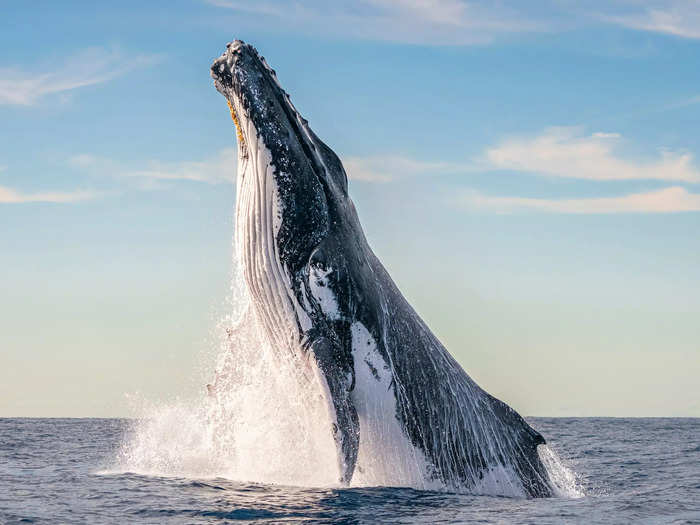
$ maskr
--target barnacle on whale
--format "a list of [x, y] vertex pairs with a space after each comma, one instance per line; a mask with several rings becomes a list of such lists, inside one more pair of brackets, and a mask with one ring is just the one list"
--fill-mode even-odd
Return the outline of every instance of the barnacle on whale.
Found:
[[242, 133], [239, 121], [238, 120], [235, 111], [231, 102], [227, 99], [226, 101], [230, 111], [231, 117], [235, 125], [237, 132], [237, 139], [241, 144], [245, 144]]

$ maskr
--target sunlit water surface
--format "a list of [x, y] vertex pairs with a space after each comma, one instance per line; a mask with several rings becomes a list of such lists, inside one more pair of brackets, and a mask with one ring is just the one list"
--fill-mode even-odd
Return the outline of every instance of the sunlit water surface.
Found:
[[113, 464], [132, 426], [131, 421], [111, 419], [0, 419], [0, 523], [299, 523], [674, 523], [700, 523], [700, 419], [630, 419], [532, 418], [528, 421], [548, 438], [550, 444], [577, 475], [577, 483], [584, 495], [533, 500], [455, 494], [388, 487], [336, 488], [309, 488], [236, 482], [222, 478], [198, 477], [165, 477], [116, 471]]

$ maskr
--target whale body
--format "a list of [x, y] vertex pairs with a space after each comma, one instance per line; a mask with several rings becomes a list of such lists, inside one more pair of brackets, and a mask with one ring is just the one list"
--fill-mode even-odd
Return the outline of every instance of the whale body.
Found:
[[339, 482], [350, 483], [357, 468], [361, 442], [392, 433], [390, 443], [416, 458], [427, 478], [458, 491], [476, 491], [488, 480], [506, 485], [501, 492], [541, 498], [552, 494], [549, 477], [536, 448], [546, 441], [518, 413], [477, 386], [410, 306], [368, 244], [349, 193], [346, 173], [337, 155], [315, 135], [279, 83], [275, 73], [252, 46], [234, 40], [210, 68], [216, 89], [226, 98], [238, 133], [238, 164], [235, 243], [255, 315], [281, 359], [295, 359], [315, 372], [330, 415], [329, 429], [337, 448]]

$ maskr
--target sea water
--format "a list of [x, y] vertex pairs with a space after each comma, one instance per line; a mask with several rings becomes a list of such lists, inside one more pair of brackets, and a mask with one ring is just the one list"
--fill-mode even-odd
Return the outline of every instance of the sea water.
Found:
[[[242, 482], [207, 475], [207, 463], [177, 464], [180, 474], [162, 475], [115, 470], [115, 459], [141, 423], [135, 420], [113, 419], [0, 419], [0, 523], [335, 523], [700, 523], [700, 419], [664, 418], [528, 418], [528, 422], [546, 436], [550, 445], [573, 474], [580, 494], [541, 499], [529, 499], [470, 495], [389, 487], [304, 487], [276, 484]], [[181, 414], [172, 414], [173, 420], [182, 428]], [[177, 426], [162, 431], [176, 433]], [[192, 447], [200, 446], [193, 437]], [[183, 455], [192, 458], [189, 450]]]

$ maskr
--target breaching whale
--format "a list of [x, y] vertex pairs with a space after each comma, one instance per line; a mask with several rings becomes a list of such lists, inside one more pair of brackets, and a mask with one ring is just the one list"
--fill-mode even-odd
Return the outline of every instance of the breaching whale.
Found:
[[403, 440], [424, 459], [428, 476], [450, 488], [469, 491], [498, 472], [527, 497], [551, 496], [550, 480], [536, 448], [546, 440], [509, 406], [485, 392], [464, 371], [408, 303], [369, 246], [348, 193], [347, 175], [338, 156], [315, 135], [280, 85], [274, 72], [252, 46], [235, 40], [210, 68], [216, 89], [225, 96], [238, 133], [238, 165], [236, 219], [236, 244], [253, 310], [271, 345], [283, 356], [294, 357], [314, 368], [331, 416], [330, 429], [337, 447], [340, 483], [350, 483], [355, 470], [361, 438], [368, 429], [397, 428]]

